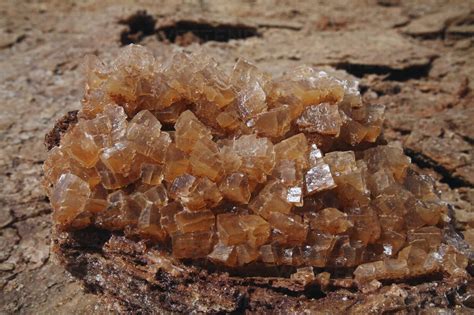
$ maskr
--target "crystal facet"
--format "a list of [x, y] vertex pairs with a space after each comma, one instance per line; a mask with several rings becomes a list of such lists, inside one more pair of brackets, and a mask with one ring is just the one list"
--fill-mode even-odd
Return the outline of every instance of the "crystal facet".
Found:
[[315, 276], [312, 267], [355, 267], [354, 277], [360, 283], [370, 283], [375, 279], [392, 279], [429, 273], [440, 268], [449, 275], [464, 276], [467, 259], [450, 245], [443, 244], [443, 225], [447, 210], [434, 191], [432, 179], [410, 170], [410, 160], [399, 146], [376, 144], [383, 122], [384, 106], [363, 104], [356, 82], [339, 79], [309, 66], [298, 67], [275, 79], [241, 58], [229, 75], [220, 70], [216, 62], [206, 55], [177, 54], [168, 62], [161, 64], [143, 47], [131, 45], [108, 68], [97, 61], [89, 63], [87, 88], [78, 122], [65, 133], [59, 145], [51, 150], [44, 166], [44, 184], [53, 208], [53, 219], [59, 229], [66, 231], [93, 226], [158, 243], [179, 259], [206, 259], [232, 268], [259, 261], [267, 265], [291, 265], [299, 268], [291, 278], [305, 284], [314, 282], [329, 283], [329, 275]]

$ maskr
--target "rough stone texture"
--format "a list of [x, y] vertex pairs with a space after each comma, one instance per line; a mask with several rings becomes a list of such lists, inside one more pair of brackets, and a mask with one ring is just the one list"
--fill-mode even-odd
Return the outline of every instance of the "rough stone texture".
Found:
[[[438, 185], [444, 199], [453, 204], [457, 226], [472, 244], [474, 190], [472, 174], [472, 140], [474, 136], [469, 111], [473, 104], [474, 72], [474, 44], [472, 40], [472, 2], [466, 1], [431, 1], [391, 1], [363, 2], [329, 1], [319, 4], [309, 1], [294, 6], [292, 0], [275, 4], [249, 2], [235, 4], [224, 1], [197, 1], [131, 4], [127, 1], [108, 3], [53, 1], [38, 3], [4, 1], [0, 2], [0, 92], [2, 113], [0, 117], [0, 169], [1, 173], [0, 248], [0, 311], [7, 313], [104, 313], [104, 304], [98, 302], [95, 295], [87, 294], [54, 263], [49, 251], [50, 209], [40, 186], [41, 165], [45, 157], [43, 138], [55, 121], [68, 112], [79, 108], [82, 75], [79, 66], [85, 53], [95, 53], [107, 61], [121, 46], [121, 33], [128, 27], [118, 22], [131, 16], [138, 10], [146, 10], [161, 24], [185, 16], [213, 23], [219, 18], [232, 24], [232, 19], [244, 16], [248, 24], [256, 26], [261, 35], [237, 41], [193, 43], [192, 37], [187, 50], [207, 49], [224, 64], [232, 64], [237, 56], [244, 56], [268, 71], [277, 74], [298, 64], [332, 65], [364, 78], [361, 83], [365, 98], [375, 104], [387, 105], [386, 138], [402, 142], [422, 171], [431, 174], [440, 181]], [[415, 299], [399, 299], [405, 293], [396, 288], [389, 295], [391, 310], [407, 311], [407, 303], [412, 306], [423, 305], [420, 297], [429, 297], [438, 302], [430, 306], [432, 313], [443, 307], [453, 306], [453, 301], [472, 307], [463, 290], [458, 291], [448, 284], [439, 284], [437, 288], [447, 288], [447, 297], [428, 283], [406, 289]], [[452, 6], [462, 11], [447, 28], [429, 38], [407, 35], [400, 28], [428, 15], [441, 14], [440, 20], [452, 19]], [[378, 309], [372, 297], [385, 292], [377, 292], [354, 299], [351, 293], [331, 293], [337, 304], [323, 300], [313, 309], [320, 310], [337, 307], [343, 310], [353, 304], [361, 312]], [[141, 43], [152, 49], [157, 56], [164, 56], [177, 47], [163, 43], [155, 36], [139, 30]], [[354, 45], [354, 41], [339, 40], [354, 34], [366, 40], [369, 34], [390, 44], [390, 48], [370, 39], [363, 45]], [[282, 298], [274, 290], [259, 304], [262, 308], [281, 304]], [[429, 141], [449, 155], [436, 156], [436, 150], [423, 148], [413, 135], [419, 133], [415, 136]], [[418, 123], [444, 127], [442, 132], [427, 133], [418, 129]], [[256, 288], [251, 295], [264, 296], [261, 288]], [[314, 51], [319, 38], [322, 44]]]

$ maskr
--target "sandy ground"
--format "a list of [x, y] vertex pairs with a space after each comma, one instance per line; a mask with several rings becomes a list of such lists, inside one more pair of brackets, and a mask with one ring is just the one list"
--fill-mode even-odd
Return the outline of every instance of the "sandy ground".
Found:
[[[454, 205], [457, 226], [467, 241], [474, 245], [474, 12], [474, 1], [417, 1], [413, 0], [317, 1], [264, 0], [260, 1], [84, 1], [25, 1], [3, 0], [0, 4], [0, 297], [0, 313], [48, 314], [103, 313], [106, 309], [95, 296], [87, 293], [55, 263], [50, 253], [50, 207], [41, 187], [42, 166], [46, 153], [43, 143], [44, 134], [54, 125], [54, 121], [70, 110], [79, 108], [83, 87], [81, 63], [85, 54], [95, 54], [105, 61], [110, 60], [125, 43], [135, 42], [147, 46], [159, 57], [165, 59], [175, 50], [182, 49], [189, 51], [204, 49], [228, 69], [239, 56], [247, 58], [275, 75], [302, 63], [343, 70], [359, 78], [366, 102], [386, 104], [387, 108], [386, 139], [400, 141], [421, 171], [431, 174], [439, 181], [438, 187], [444, 199]], [[147, 13], [135, 14], [145, 9]]]

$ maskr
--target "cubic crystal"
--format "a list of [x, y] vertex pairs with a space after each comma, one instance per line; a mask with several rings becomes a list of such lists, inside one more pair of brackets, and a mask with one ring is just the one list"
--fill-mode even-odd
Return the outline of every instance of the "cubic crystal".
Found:
[[204, 259], [228, 267], [240, 267], [247, 264], [284, 265], [298, 268], [291, 278], [306, 285], [316, 282], [328, 287], [330, 275], [324, 272], [315, 276], [312, 268], [354, 268], [355, 282], [364, 287], [378, 287], [378, 280], [420, 276], [439, 270], [454, 277], [466, 277], [467, 258], [452, 246], [444, 244], [444, 227], [448, 209], [433, 189], [433, 180], [412, 170], [409, 159], [397, 145], [378, 145], [384, 117], [384, 105], [364, 105], [356, 82], [332, 77], [328, 73], [309, 66], [297, 67], [276, 79], [241, 58], [230, 74], [224, 73], [208, 55], [178, 53], [162, 65], [143, 47], [131, 45], [108, 67], [94, 57], [89, 57], [86, 90], [78, 121], [67, 130], [58, 145], [51, 150], [44, 164], [44, 185], [53, 207], [53, 220], [58, 229], [66, 232], [91, 226], [147, 241], [143, 244], [157, 245], [177, 259]]

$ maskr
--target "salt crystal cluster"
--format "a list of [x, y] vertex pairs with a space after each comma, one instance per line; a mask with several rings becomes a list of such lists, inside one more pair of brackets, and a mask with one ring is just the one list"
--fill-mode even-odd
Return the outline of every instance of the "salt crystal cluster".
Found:
[[376, 144], [384, 117], [384, 106], [363, 105], [356, 83], [338, 79], [311, 67], [298, 67], [278, 78], [273, 78], [245, 60], [239, 60], [229, 75], [218, 69], [217, 63], [205, 55], [178, 54], [162, 65], [143, 47], [131, 45], [110, 65], [106, 66], [91, 56], [87, 62], [87, 86], [78, 122], [62, 137], [60, 145], [51, 150], [44, 166], [44, 182], [54, 210], [53, 217], [58, 229], [68, 231], [92, 226], [112, 231], [122, 231], [129, 237], [143, 239], [168, 249], [178, 259], [206, 259], [232, 268], [256, 262], [272, 265], [287, 265], [299, 267], [356, 267], [354, 275], [358, 281], [403, 277], [431, 272], [443, 265], [454, 275], [464, 272], [466, 259], [452, 248], [442, 244], [442, 228], [447, 209], [433, 191], [431, 179], [410, 171], [410, 160], [398, 146]]

